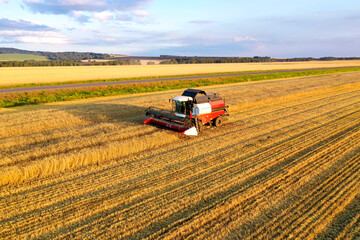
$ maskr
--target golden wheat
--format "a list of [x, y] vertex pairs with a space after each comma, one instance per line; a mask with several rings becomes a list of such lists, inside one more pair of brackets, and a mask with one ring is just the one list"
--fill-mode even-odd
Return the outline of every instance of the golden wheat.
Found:
[[0, 85], [9, 85], [33, 83], [48, 83], [72, 81], [93, 80], [104, 79], [127, 78], [155, 76], [161, 76], [208, 73], [246, 71], [267, 70], [282, 69], [299, 69], [318, 68], [335, 67], [360, 66], [360, 61], [356, 60], [350, 61], [330, 61], [326, 62], [322, 61], [280, 63], [275, 62], [269, 63], [243, 63], [221, 64], [194, 64], [172, 65], [146, 65], [124, 66], [102, 66], [48, 67], [8, 68], [0, 68]]

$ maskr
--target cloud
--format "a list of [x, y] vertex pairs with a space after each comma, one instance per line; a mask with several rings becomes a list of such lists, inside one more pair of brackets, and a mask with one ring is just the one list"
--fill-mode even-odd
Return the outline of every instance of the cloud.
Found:
[[256, 39], [252, 37], [248, 36], [243, 37], [237, 36], [234, 37], [235, 42], [251, 41], [256, 41]]
[[93, 17], [99, 20], [104, 22], [114, 19], [114, 17], [113, 13], [106, 11], [102, 11], [104, 12], [95, 12], [93, 15]]
[[67, 38], [67, 37], [62, 34], [55, 32], [27, 32], [26, 35], [16, 37], [16, 40], [23, 43], [40, 44], [66, 44], [69, 42]]
[[139, 17], [148, 17], [152, 15], [146, 11], [142, 10], [136, 10], [131, 12], [134, 16]]
[[119, 21], [132, 22], [143, 23], [147, 23], [148, 19], [152, 16], [151, 15], [149, 12], [142, 10], [134, 10], [136, 11], [126, 12], [120, 12], [116, 13], [114, 20], [115, 19]]
[[63, 44], [68, 43], [67, 37], [59, 32], [55, 29], [45, 25], [36, 24], [29, 21], [23, 20], [12, 20], [4, 18], [0, 18], [0, 43], [15, 42], [25, 43], [52, 44]]
[[82, 22], [87, 22], [89, 21], [90, 17], [86, 15], [83, 11], [72, 11], [71, 16], [77, 20], [77, 21]]
[[117, 12], [115, 19], [121, 21], [131, 21], [133, 20], [133, 16], [129, 13], [119, 12], [118, 14]]
[[195, 21], [190, 21], [190, 23], [195, 24], [213, 24], [214, 22], [213, 21], [205, 20], [193, 20]]
[[0, 29], [0, 43], [4, 43], [13, 42], [21, 43], [42, 44], [66, 44], [69, 42], [68, 38], [64, 35], [58, 32], [52, 31], [29, 31], [21, 30], [13, 31], [7, 30], [1, 31]]
[[114, 20], [125, 21], [146, 22], [147, 18], [151, 16], [147, 11], [139, 10], [150, 4], [153, 0], [108, 0], [104, 1], [82, 0], [22, 0], [23, 4], [26, 6], [32, 11], [36, 13], [62, 15], [67, 15], [82, 23], [89, 22], [92, 17], [103, 22]]
[[23, 0], [23, 3], [30, 9], [34, 12], [44, 13], [49, 14], [64, 14], [66, 15], [76, 11], [101, 12], [106, 11], [129, 11], [141, 8], [143, 8], [149, 4], [153, 0], [107, 0], [103, 1], [83, 0]]
[[36, 24], [29, 21], [23, 20], [14, 20], [3, 18], [1, 18], [0, 21], [0, 30], [22, 30], [40, 31], [38, 30], [45, 31], [53, 31], [54, 29], [48, 26], [39, 24]]

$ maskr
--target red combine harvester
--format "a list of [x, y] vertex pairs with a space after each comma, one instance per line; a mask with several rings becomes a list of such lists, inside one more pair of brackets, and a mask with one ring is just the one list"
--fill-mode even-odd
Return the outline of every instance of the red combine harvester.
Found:
[[225, 100], [220, 96], [216, 94], [206, 94], [205, 91], [193, 89], [188, 89], [183, 92], [182, 96], [176, 97], [170, 100], [172, 103], [173, 111], [153, 107], [149, 107], [144, 113], [151, 118], [144, 121], [144, 123], [157, 125], [176, 130], [186, 135], [198, 135], [198, 133], [202, 131], [204, 125], [211, 125], [220, 126], [223, 120], [222, 116], [228, 116], [227, 109], [229, 108], [225, 104]]

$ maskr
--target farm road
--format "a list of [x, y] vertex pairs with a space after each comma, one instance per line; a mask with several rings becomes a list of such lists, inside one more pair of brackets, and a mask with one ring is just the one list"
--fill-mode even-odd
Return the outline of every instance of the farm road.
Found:
[[286, 70], [264, 71], [255, 72], [235, 73], [226, 74], [194, 76], [176, 77], [163, 78], [147, 79], [118, 81], [100, 82], [86, 83], [78, 84], [56, 85], [46, 86], [32, 87], [18, 88], [0, 89], [0, 93], [24, 92], [30, 91], [49, 90], [55, 89], [76, 88], [86, 87], [105, 86], [116, 85], [134, 83], [144, 83], [151, 82], [170, 81], [181, 80], [198, 79], [224, 77], [240, 76], [247, 75], [254, 75], [272, 73], [277, 73], [294, 72], [314, 70], [327, 70], [332, 69], [351, 68], [349, 67], [336, 67], [332, 68], [320, 68], [304, 69]]

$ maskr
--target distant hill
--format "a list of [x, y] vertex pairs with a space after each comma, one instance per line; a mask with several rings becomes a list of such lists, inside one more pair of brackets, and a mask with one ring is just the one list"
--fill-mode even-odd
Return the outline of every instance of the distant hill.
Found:
[[4, 53], [0, 54], [0, 61], [49, 61], [49, 59], [45, 56], [31, 54], [17, 53]]
[[[30, 51], [13, 48], [0, 48], [0, 55], [3, 54], [28, 54], [40, 56], [44, 56], [46, 59], [56, 61], [80, 61], [86, 59], [106, 59], [110, 58], [110, 54], [105, 54], [89, 52], [56, 52], [34, 51]], [[34, 60], [39, 61], [41, 60], [34, 59]], [[11, 60], [9, 59], [5, 59], [9, 61]]]
[[201, 56], [187, 56], [165, 55], [160, 55], [159, 57], [139, 56], [114, 55], [90, 52], [58, 52], [36, 51], [20, 50], [22, 49], [0, 47], [0, 67], [16, 67], [39, 66], [68, 66], [91, 65], [128, 65], [151, 64], [188, 64], [211, 63], [240, 63], [263, 62], [282, 62], [305, 61], [321, 61], [344, 60], [359, 60], [359, 57], [324, 57], [316, 58], [312, 57], [290, 58], [274, 58], [267, 56], [241, 57], [223, 57]]
[[34, 51], [20, 50], [22, 49], [10, 48], [0, 48], [0, 54], [30, 54], [39, 55], [41, 54], [35, 54], [38, 53]]

